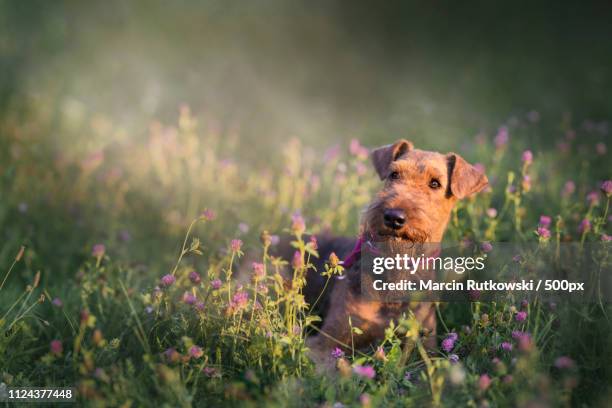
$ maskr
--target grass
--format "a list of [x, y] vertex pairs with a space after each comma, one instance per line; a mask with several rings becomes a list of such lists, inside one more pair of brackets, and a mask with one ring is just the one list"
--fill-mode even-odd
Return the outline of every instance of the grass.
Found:
[[[304, 232], [315, 234], [328, 230], [347, 235], [357, 235], [359, 214], [378, 186], [363, 148], [357, 142], [318, 153], [294, 139], [281, 146], [273, 146], [266, 165], [236, 160], [242, 155], [239, 135], [206, 128], [184, 107], [175, 127], [156, 123], [140, 135], [129, 135], [102, 116], [63, 122], [62, 139], [51, 142], [43, 136], [47, 118], [28, 126], [17, 119], [4, 122], [0, 170], [0, 221], [2, 236], [0, 250], [0, 352], [0, 381], [10, 386], [75, 386], [83, 406], [342, 406], [434, 406], [599, 405], [611, 395], [610, 308], [606, 305], [578, 305], [509, 298], [505, 302], [439, 303], [440, 350], [429, 355], [421, 344], [418, 322], [409, 314], [388, 328], [384, 340], [370, 350], [338, 354], [338, 373], [330, 377], [319, 375], [308, 358], [305, 340], [318, 322], [301, 295], [302, 277], [317, 254], [315, 243], [304, 238]], [[609, 197], [598, 188], [609, 175], [609, 160], [600, 127], [562, 122], [543, 123], [531, 115], [505, 123], [496, 134], [477, 136], [461, 154], [485, 167], [493, 186], [489, 191], [461, 204], [453, 215], [447, 234], [448, 241], [568, 242], [599, 242], [609, 239]], [[297, 253], [291, 264], [298, 276], [291, 285], [284, 285], [278, 271], [284, 262], [268, 255], [280, 233], [290, 233]], [[245, 253], [257, 254], [250, 281], [239, 283], [235, 278], [239, 267], [245, 268]], [[92, 135], [86, 145], [70, 144], [70, 139], [83, 132]], [[534, 135], [556, 142], [540, 146], [523, 144]], [[332, 276], [342, 270], [333, 258], [323, 273]], [[522, 153], [533, 149], [532, 160]]]

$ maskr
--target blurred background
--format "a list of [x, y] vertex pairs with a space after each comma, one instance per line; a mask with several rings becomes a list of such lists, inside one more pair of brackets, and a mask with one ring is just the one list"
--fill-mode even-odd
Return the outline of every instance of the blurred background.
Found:
[[535, 111], [545, 120], [559, 120], [561, 115], [597, 120], [611, 111], [612, 68], [610, 6], [604, 2], [518, 2], [389, 1], [375, 6], [370, 2], [251, 1], [247, 2], [207, 1], [152, 1], [146, 2], [0, 1], [0, 7], [0, 114], [18, 106], [26, 114], [34, 101], [41, 102], [46, 110], [69, 112], [73, 116], [95, 113], [107, 115], [124, 128], [141, 130], [150, 119], [175, 120], [179, 104], [188, 103], [197, 114], [205, 113], [223, 126], [240, 127], [241, 143], [249, 143], [245, 153], [256, 158], [268, 151], [273, 143], [295, 136], [315, 146], [329, 145], [329, 141], [357, 137], [366, 143], [380, 143], [402, 136], [422, 141], [432, 148], [456, 148], [456, 140], [498, 126], [512, 116]]

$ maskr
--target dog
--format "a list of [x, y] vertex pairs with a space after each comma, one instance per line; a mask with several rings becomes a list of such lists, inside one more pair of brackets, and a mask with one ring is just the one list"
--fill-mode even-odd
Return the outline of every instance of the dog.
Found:
[[[431, 302], [411, 303], [407, 302], [391, 303], [366, 299], [360, 295], [360, 260], [359, 253], [361, 246], [371, 241], [384, 242], [441, 243], [453, 208], [457, 201], [483, 190], [488, 184], [487, 176], [455, 153], [444, 154], [416, 149], [410, 141], [402, 139], [392, 144], [375, 149], [371, 154], [371, 162], [384, 185], [364, 213], [361, 225], [360, 238], [330, 237], [318, 237], [319, 259], [315, 264], [316, 270], [307, 271], [304, 295], [309, 305], [319, 298], [317, 313], [323, 317], [320, 333], [307, 339], [307, 343], [315, 362], [331, 362], [331, 350], [337, 347], [363, 349], [384, 338], [384, 332], [391, 321], [396, 320], [410, 308], [425, 334], [424, 344], [429, 350], [436, 347], [436, 319], [435, 310]], [[324, 262], [332, 253], [345, 258], [345, 279], [333, 279], [324, 294], [320, 296], [326, 280], [320, 273]], [[351, 330], [355, 327], [361, 329], [362, 334], [352, 337]], [[281, 248], [280, 252], [293, 253], [291, 247]]]

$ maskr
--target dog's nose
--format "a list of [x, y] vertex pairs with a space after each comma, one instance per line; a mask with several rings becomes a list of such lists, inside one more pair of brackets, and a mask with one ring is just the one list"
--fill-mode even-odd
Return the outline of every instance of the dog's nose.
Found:
[[400, 209], [385, 209], [383, 216], [384, 220], [384, 224], [389, 228], [397, 230], [402, 228], [406, 220], [405, 212]]

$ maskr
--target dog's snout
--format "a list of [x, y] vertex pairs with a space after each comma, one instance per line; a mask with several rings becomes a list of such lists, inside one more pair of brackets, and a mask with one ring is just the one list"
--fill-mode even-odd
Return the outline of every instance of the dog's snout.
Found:
[[385, 209], [383, 216], [384, 220], [384, 224], [388, 227], [395, 230], [400, 229], [404, 226], [406, 220], [406, 216], [404, 211], [400, 209]]

